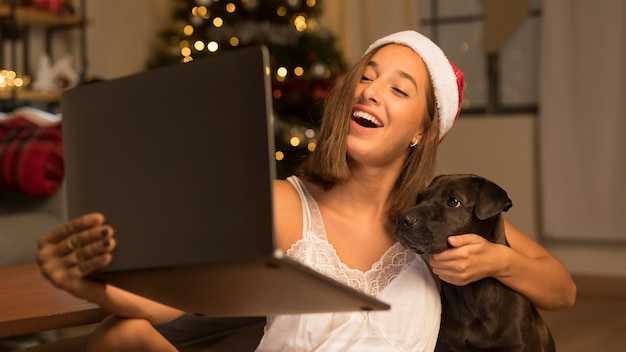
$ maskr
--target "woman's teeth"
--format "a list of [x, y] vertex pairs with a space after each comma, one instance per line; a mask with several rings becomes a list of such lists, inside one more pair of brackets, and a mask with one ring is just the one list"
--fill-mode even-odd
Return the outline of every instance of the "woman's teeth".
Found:
[[353, 112], [353, 117], [355, 121], [356, 122], [360, 125], [366, 127], [382, 127], [382, 125], [375, 117], [370, 114], [363, 111], [357, 110]]

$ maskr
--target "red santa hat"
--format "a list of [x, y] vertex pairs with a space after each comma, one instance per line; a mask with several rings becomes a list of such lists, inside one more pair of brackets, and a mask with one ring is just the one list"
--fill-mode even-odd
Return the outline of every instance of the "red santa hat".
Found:
[[439, 137], [441, 141], [450, 129], [460, 113], [463, 95], [464, 83], [464, 75], [446, 56], [440, 48], [427, 37], [415, 31], [408, 30], [391, 34], [377, 40], [368, 47], [365, 54], [378, 47], [392, 43], [404, 45], [415, 51], [423, 60], [429, 72], [433, 84], [439, 118]]

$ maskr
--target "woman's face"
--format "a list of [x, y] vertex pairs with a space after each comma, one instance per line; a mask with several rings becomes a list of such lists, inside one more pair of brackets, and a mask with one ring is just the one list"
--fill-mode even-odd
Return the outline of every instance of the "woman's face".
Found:
[[381, 48], [370, 60], [355, 90], [353, 111], [347, 143], [349, 157], [359, 163], [384, 166], [390, 163], [403, 163], [411, 143], [420, 141], [423, 131], [423, 121], [426, 117], [426, 94], [428, 87], [428, 76], [426, 67], [419, 55], [405, 45], [391, 44]]

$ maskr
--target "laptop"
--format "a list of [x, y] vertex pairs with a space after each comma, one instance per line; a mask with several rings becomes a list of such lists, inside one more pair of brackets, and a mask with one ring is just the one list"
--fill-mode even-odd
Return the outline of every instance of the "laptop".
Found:
[[383, 310], [390, 309], [389, 305], [340, 283], [290, 259], [275, 247], [272, 206], [272, 182], [275, 177], [275, 160], [268, 55], [265, 46], [251, 46], [182, 64], [151, 70], [117, 79], [95, 83], [66, 90], [62, 95], [61, 105], [65, 160], [68, 215], [72, 218], [93, 211], [102, 212], [116, 231], [117, 246], [112, 264], [93, 275], [116, 286], [191, 313], [209, 316], [257, 316], [302, 313]]

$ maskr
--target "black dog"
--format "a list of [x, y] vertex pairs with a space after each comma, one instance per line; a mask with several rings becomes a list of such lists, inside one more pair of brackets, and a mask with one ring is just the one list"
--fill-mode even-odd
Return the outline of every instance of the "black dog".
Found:
[[[532, 352], [555, 351], [554, 341], [548, 328], [536, 309], [528, 299], [493, 278], [486, 278], [465, 286], [457, 286], [441, 281], [442, 316], [436, 351], [527, 351]], [[513, 205], [506, 192], [496, 184], [481, 177], [473, 175], [442, 175], [435, 178], [429, 186], [417, 196], [417, 204], [399, 216], [396, 222], [396, 234], [400, 242], [417, 253], [428, 255], [441, 252], [451, 247], [446, 240], [448, 236], [474, 232], [492, 242], [507, 245], [501, 212], [508, 210]]]

